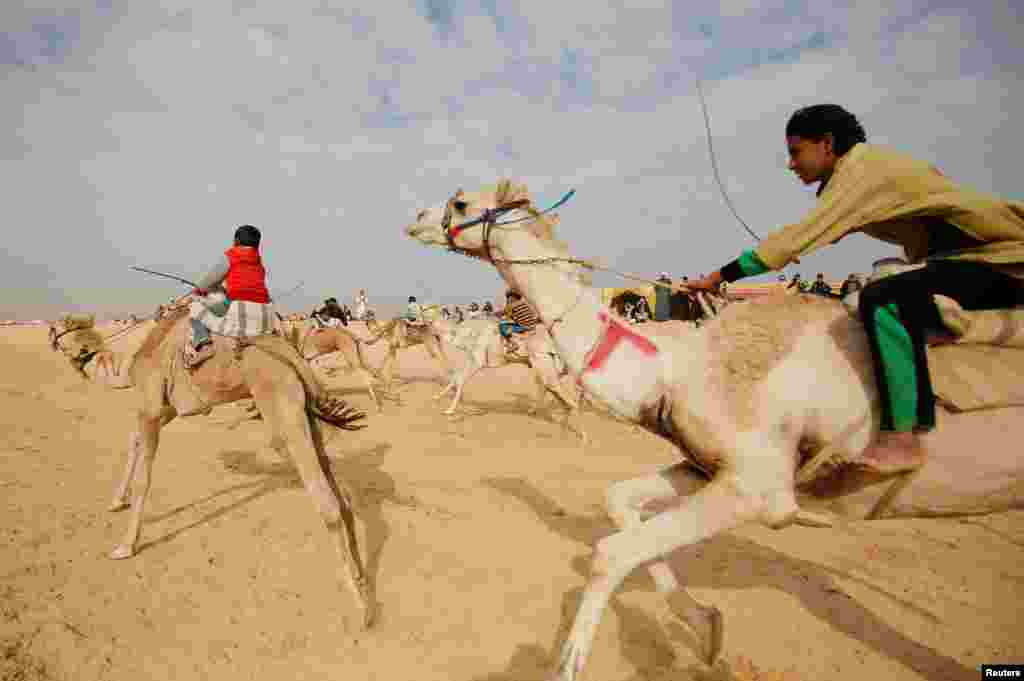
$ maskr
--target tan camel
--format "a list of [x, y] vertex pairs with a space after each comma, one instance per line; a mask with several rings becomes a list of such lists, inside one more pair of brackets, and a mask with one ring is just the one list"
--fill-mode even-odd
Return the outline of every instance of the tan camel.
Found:
[[[94, 326], [94, 318], [90, 315], [66, 315], [49, 324], [49, 342], [52, 349], [61, 352], [75, 370], [83, 379], [115, 389], [131, 388], [129, 370], [133, 354], [115, 351], [107, 340]], [[130, 335], [134, 330], [125, 329], [115, 335]], [[140, 331], [150, 327], [146, 322], [135, 327]]]
[[319, 419], [344, 429], [355, 430], [364, 415], [327, 396], [294, 346], [278, 334], [247, 338], [243, 343], [214, 335], [217, 353], [191, 372], [183, 367], [182, 349], [191, 340], [187, 307], [173, 311], [158, 322], [138, 350], [129, 373], [139, 395], [137, 430], [131, 435], [128, 465], [109, 510], [118, 511], [129, 507], [128, 498], [137, 469], [138, 475], [131, 504], [132, 513], [125, 539], [110, 554], [116, 560], [135, 555], [161, 430], [176, 417], [209, 413], [212, 407], [252, 397], [270, 430], [272, 447], [282, 456], [287, 450], [330, 534], [337, 541], [345, 566], [345, 580], [362, 610], [364, 627], [372, 622], [375, 606], [359, 549], [356, 524], [361, 525], [352, 508], [352, 494], [344, 483], [336, 480], [324, 450]]
[[458, 324], [443, 320], [432, 320], [435, 330], [439, 331], [441, 339], [462, 351], [468, 360], [461, 366], [450, 371], [449, 384], [433, 398], [440, 399], [454, 390], [455, 394], [452, 403], [443, 413], [454, 414], [461, 399], [465, 384], [480, 370], [498, 368], [514, 364], [521, 364], [531, 368], [538, 388], [538, 393], [528, 413], [533, 414], [542, 408], [548, 394], [554, 395], [568, 412], [566, 421], [585, 443], [589, 440], [579, 421], [579, 397], [564, 387], [560, 379], [568, 373], [545, 329], [539, 326], [530, 334], [521, 334], [519, 345], [522, 351], [510, 356], [505, 350], [505, 344], [500, 334], [498, 322], [493, 320], [468, 320]]
[[439, 332], [432, 323], [434, 319], [431, 309], [425, 310], [424, 322], [420, 324], [410, 323], [402, 318], [395, 318], [382, 324], [371, 317], [365, 322], [371, 338], [362, 342], [368, 346], [372, 345], [383, 339], [387, 344], [386, 356], [379, 372], [383, 381], [383, 392], [390, 397], [394, 395], [392, 388], [395, 363], [399, 351], [421, 345], [432, 358], [440, 362], [446, 374], [451, 373], [451, 364], [440, 342]]
[[[345, 372], [355, 372], [364, 382], [371, 398], [379, 413], [382, 409], [381, 399], [375, 393], [373, 385], [375, 379], [380, 377], [379, 371], [370, 365], [363, 351], [364, 341], [344, 327], [331, 327], [319, 328], [313, 320], [306, 321], [291, 324], [292, 339], [302, 355], [312, 366], [317, 359], [337, 352], [345, 363]], [[336, 367], [327, 367], [329, 374]]]
[[[658, 473], [616, 484], [608, 490], [607, 509], [621, 531], [596, 543], [589, 580], [558, 663], [557, 679], [571, 681], [580, 675], [603, 613], [615, 591], [633, 570], [646, 564], [660, 592], [671, 593], [667, 604], [703, 639], [703, 657], [711, 664], [722, 650], [722, 620], [718, 609], [699, 604], [682, 589], [664, 557], [672, 552], [752, 521], [779, 528], [797, 520], [802, 504], [826, 509], [839, 519], [991, 513], [1022, 505], [1024, 450], [1019, 444], [1023, 408], [1002, 408], [956, 414], [940, 408], [938, 429], [925, 437], [928, 461], [914, 473], [884, 473], [862, 457], [879, 430], [880, 408], [865, 331], [836, 301], [814, 296], [797, 296], [775, 301], [734, 303], [700, 330], [680, 337], [648, 337], [635, 332], [605, 310], [596, 292], [579, 284], [570, 274], [576, 265], [552, 242], [551, 224], [542, 219], [507, 225], [461, 227], [485, 210], [521, 205], [530, 198], [525, 187], [503, 181], [495, 188], [456, 197], [420, 213], [405, 234], [427, 245], [456, 247], [493, 263], [510, 287], [521, 292], [537, 309], [564, 361], [586, 389], [622, 415], [676, 444], [685, 460]], [[831, 454], [835, 465], [822, 466], [806, 481], [800, 473], [807, 454], [816, 449]], [[529, 204], [500, 214], [500, 221], [531, 217]], [[976, 447], [980, 441], [987, 443], [981, 456]]]

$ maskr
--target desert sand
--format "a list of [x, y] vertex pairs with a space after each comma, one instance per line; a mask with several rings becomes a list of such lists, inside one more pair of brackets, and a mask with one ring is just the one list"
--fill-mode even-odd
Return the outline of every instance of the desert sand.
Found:
[[[382, 612], [375, 628], [363, 633], [351, 598], [340, 582], [339, 558], [295, 472], [269, 449], [265, 427], [235, 404], [218, 408], [210, 415], [178, 419], [163, 431], [138, 556], [114, 562], [106, 555], [121, 537], [128, 517], [105, 512], [125, 461], [134, 395], [83, 382], [46, 343], [46, 327], [0, 328], [0, 676], [1, 681], [188, 679], [244, 680], [543, 681], [574, 613], [592, 542], [614, 530], [603, 509], [604, 490], [613, 482], [651, 472], [677, 456], [668, 442], [588, 408], [582, 422], [593, 442], [585, 448], [561, 424], [561, 413], [525, 415], [535, 388], [527, 368], [516, 366], [481, 373], [467, 387], [461, 414], [447, 418], [429, 397], [440, 389], [441, 371], [420, 347], [399, 355], [402, 404], [387, 402], [379, 415], [354, 374], [326, 379], [332, 393], [367, 411], [367, 429], [354, 433], [331, 431], [328, 449], [336, 470], [359, 494], [358, 511], [370, 526], [369, 565]], [[630, 577], [601, 626], [585, 679], [620, 681], [701, 681], [977, 679], [982, 662], [1024, 662], [1024, 511], [977, 518], [882, 521], [835, 528], [741, 529], [679, 553], [671, 562], [697, 598], [720, 607], [726, 620], [724, 657], [710, 670], [699, 662], [687, 631], [676, 623], [645, 572]], [[124, 350], [139, 339], [137, 334], [114, 346]], [[379, 364], [383, 343], [367, 350]], [[976, 456], [996, 456], [979, 441]]]

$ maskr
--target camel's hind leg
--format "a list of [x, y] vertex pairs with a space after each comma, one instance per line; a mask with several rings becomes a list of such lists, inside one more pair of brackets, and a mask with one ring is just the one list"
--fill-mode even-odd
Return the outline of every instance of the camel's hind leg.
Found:
[[[652, 511], [648, 506], [652, 504], [674, 501], [694, 494], [707, 484], [707, 479], [687, 462], [681, 462], [665, 468], [652, 475], [620, 482], [613, 485], [607, 490], [606, 505], [609, 515], [620, 529], [625, 530], [639, 526]], [[697, 636], [703, 649], [701, 657], [709, 666], [714, 663], [721, 651], [723, 639], [723, 623], [721, 613], [717, 608], [701, 605], [680, 585], [668, 562], [658, 560], [650, 564], [648, 569], [659, 592], [666, 594], [669, 606], [675, 615], [684, 621]]]
[[165, 409], [155, 416], [145, 410], [140, 410], [138, 414], [138, 441], [133, 443], [133, 450], [126, 477], [121, 489], [126, 493], [136, 465], [141, 462], [138, 483], [135, 487], [129, 526], [122, 542], [111, 552], [110, 557], [114, 559], [128, 558], [135, 554], [140, 533], [145, 501], [151, 485], [152, 467], [158, 447], [161, 427], [174, 418], [173, 412]]
[[350, 589], [363, 613], [362, 626], [367, 627], [373, 622], [375, 605], [366, 571], [359, 550], [355, 515], [350, 491], [336, 480], [324, 452], [318, 424], [313, 422], [306, 411], [304, 389], [297, 382], [292, 386], [273, 385], [263, 382], [251, 383], [253, 394], [271, 430], [273, 446], [280, 451], [282, 444], [286, 447], [316, 508], [339, 549], [345, 566], [344, 581]]
[[397, 358], [397, 349], [390, 345], [380, 370], [382, 377], [382, 391], [385, 396], [393, 399], [396, 397], [393, 392], [393, 382], [394, 368]]
[[[143, 452], [143, 444], [142, 437], [139, 431], [134, 431], [130, 434], [127, 467], [121, 482], [116, 489], [111, 503], [108, 507], [108, 511], [115, 512], [129, 508], [128, 496], [130, 492], [135, 471]], [[176, 417], [173, 409], [167, 407], [161, 416], [160, 429]]]
[[455, 395], [451, 404], [443, 413], [447, 415], [453, 415], [456, 411], [457, 407], [461, 400], [465, 385], [482, 368], [479, 363], [475, 363], [463, 368], [453, 380], [455, 383]]

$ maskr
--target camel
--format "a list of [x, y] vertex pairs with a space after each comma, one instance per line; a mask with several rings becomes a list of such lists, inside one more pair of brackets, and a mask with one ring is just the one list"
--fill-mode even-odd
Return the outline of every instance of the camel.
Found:
[[344, 370], [357, 373], [363, 379], [371, 399], [375, 405], [378, 412], [382, 411], [382, 405], [373, 388], [374, 379], [380, 377], [379, 371], [371, 366], [365, 356], [362, 348], [364, 341], [345, 328], [335, 327], [318, 328], [312, 319], [291, 326], [292, 340], [305, 360], [311, 364], [321, 357], [336, 352], [340, 354], [346, 365]]
[[[132, 359], [132, 354], [114, 351], [110, 346], [108, 338], [104, 338], [94, 327], [94, 318], [90, 315], [66, 315], [49, 325], [48, 339], [52, 350], [61, 352], [80, 376], [85, 380], [116, 389], [132, 388], [128, 372]], [[121, 336], [131, 331], [126, 328], [112, 335]]]
[[362, 342], [369, 347], [384, 338], [387, 343], [386, 355], [380, 370], [383, 382], [383, 392], [392, 397], [393, 373], [398, 351], [419, 345], [423, 346], [431, 357], [440, 362], [446, 374], [451, 374], [451, 364], [441, 344], [438, 330], [434, 326], [436, 307], [424, 308], [424, 324], [413, 324], [400, 317], [381, 324], [373, 316], [369, 316], [365, 323], [372, 337], [368, 340]]
[[[603, 307], [597, 292], [584, 286], [572, 276], [579, 263], [553, 240], [552, 225], [531, 206], [527, 188], [505, 180], [478, 193], [459, 193], [439, 205], [421, 211], [404, 233], [425, 245], [456, 249], [491, 263], [510, 286], [533, 304], [559, 353], [589, 395], [595, 395], [621, 415], [676, 444], [683, 459], [653, 474], [615, 484], [607, 491], [606, 508], [620, 531], [595, 543], [589, 578], [571, 629], [561, 649], [555, 679], [573, 681], [580, 676], [602, 616], [616, 590], [633, 570], [645, 565], [674, 613], [696, 633], [702, 657], [710, 666], [722, 651], [723, 625], [720, 610], [699, 603], [680, 586], [677, 576], [664, 560], [668, 553], [754, 521], [778, 529], [799, 520], [825, 527], [837, 522], [890, 517], [946, 516], [997, 512], [1022, 506], [1024, 451], [1018, 444], [1024, 408], [1008, 407], [956, 413], [940, 406], [938, 428], [923, 437], [928, 454], [923, 466], [910, 471], [878, 465], [863, 457], [880, 429], [879, 399], [865, 331], [838, 301], [811, 295], [733, 303], [697, 331], [676, 337], [638, 334]], [[977, 442], [987, 443], [979, 456]]]
[[455, 394], [452, 403], [443, 413], [450, 415], [454, 414], [461, 399], [465, 384], [482, 369], [493, 369], [514, 364], [522, 364], [531, 368], [538, 387], [538, 393], [528, 413], [534, 414], [542, 407], [549, 393], [555, 396], [568, 411], [567, 423], [575, 423], [572, 427], [585, 444], [588, 439], [579, 421], [579, 398], [563, 387], [560, 380], [567, 372], [543, 327], [539, 327], [530, 333], [520, 336], [520, 347], [526, 351], [510, 355], [505, 351], [505, 344], [500, 334], [498, 322], [493, 320], [468, 320], [460, 324], [435, 319], [431, 323], [441, 334], [441, 338], [465, 353], [468, 362], [450, 372], [448, 385], [433, 398], [438, 400], [454, 390]]
[[[363, 614], [363, 626], [368, 628], [373, 621], [375, 606], [359, 548], [357, 529], [364, 531], [352, 507], [352, 494], [345, 484], [336, 480], [324, 450], [320, 420], [345, 430], [357, 430], [363, 414], [328, 396], [294, 346], [279, 335], [264, 335], [237, 341], [221, 336], [214, 336], [217, 353], [191, 372], [182, 365], [182, 349], [191, 340], [187, 307], [170, 311], [149, 333], [138, 350], [129, 372], [139, 399], [137, 409], [137, 430], [131, 434], [127, 467], [108, 510], [117, 511], [131, 507], [132, 513], [126, 535], [109, 556], [115, 560], [135, 556], [160, 433], [175, 417], [209, 413], [213, 407], [252, 397], [271, 433], [271, 446], [280, 455], [290, 454], [312, 500], [341, 553], [346, 570], [344, 577]], [[127, 499], [138, 468], [131, 504]]]

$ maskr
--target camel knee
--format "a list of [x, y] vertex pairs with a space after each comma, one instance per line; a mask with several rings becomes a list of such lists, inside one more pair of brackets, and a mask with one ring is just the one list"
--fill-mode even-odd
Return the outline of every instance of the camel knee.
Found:
[[631, 519], [638, 518], [646, 501], [646, 495], [640, 493], [639, 485], [633, 479], [612, 484], [605, 492], [605, 507], [608, 514], [618, 525], [622, 526]]
[[763, 509], [761, 515], [761, 520], [763, 524], [772, 529], [781, 529], [790, 525], [795, 521], [800, 509], [792, 490], [783, 490], [764, 496]]

